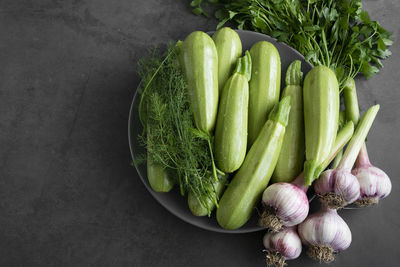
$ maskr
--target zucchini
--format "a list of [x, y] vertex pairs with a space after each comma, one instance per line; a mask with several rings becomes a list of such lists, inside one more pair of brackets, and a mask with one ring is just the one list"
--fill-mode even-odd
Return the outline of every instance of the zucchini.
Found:
[[328, 156], [335, 140], [338, 128], [339, 112], [339, 91], [338, 82], [334, 72], [330, 68], [321, 65], [313, 68], [305, 77], [303, 91], [304, 111], [305, 133], [306, 161], [304, 164], [304, 176], [305, 184], [310, 185], [318, 177], [322, 170], [321, 164]]
[[215, 134], [215, 155], [217, 167], [227, 173], [235, 172], [241, 165], [245, 157], [247, 148], [248, 105], [249, 91], [248, 83], [251, 73], [251, 60], [250, 53], [246, 51], [245, 56], [237, 60], [237, 65], [233, 75], [227, 81], [223, 89], [219, 106]]
[[275, 106], [269, 115], [269, 119], [264, 125], [259, 135], [247, 154], [243, 163], [223, 194], [216, 213], [218, 222], [220, 226], [226, 229], [236, 229], [244, 225], [249, 219], [256, 204], [260, 199], [262, 193], [267, 186], [277, 162], [283, 141], [284, 136], [290, 110], [290, 96], [282, 99], [280, 103]]
[[255, 141], [261, 129], [267, 120], [269, 112], [279, 100], [281, 73], [281, 63], [279, 53], [273, 44], [265, 41], [261, 41], [256, 43], [251, 47], [250, 52], [252, 60], [252, 70], [251, 79], [249, 85], [249, 110], [248, 133], [248, 141], [249, 147]]
[[194, 117], [195, 124], [198, 129], [206, 133], [210, 134], [214, 128], [216, 120], [218, 103], [218, 60], [217, 51], [214, 42], [208, 34], [200, 31], [195, 31], [188, 35], [182, 44], [180, 44], [181, 48], [180, 60], [187, 84], [191, 107]]
[[282, 93], [282, 97], [291, 96], [291, 109], [280, 155], [272, 178], [272, 182], [290, 182], [296, 178], [302, 171], [304, 162], [304, 152], [305, 148], [304, 139], [304, 124], [303, 101], [303, 94], [301, 85], [303, 74], [301, 71], [301, 62], [298, 59], [290, 64], [286, 73], [286, 86]]
[[174, 186], [174, 182], [170, 177], [166, 168], [165, 168], [161, 165], [153, 162], [152, 160], [148, 158], [147, 163], [147, 175], [149, 183], [152, 189], [156, 192], [169, 192], [173, 187]]
[[219, 180], [213, 182], [213, 188], [211, 189], [214, 193], [214, 198], [204, 197], [204, 199], [197, 199], [193, 193], [189, 191], [188, 198], [188, 204], [189, 208], [193, 215], [198, 216], [204, 216], [208, 215], [209, 216], [212, 211], [215, 207], [226, 185], [228, 175], [218, 175]]
[[[153, 160], [149, 151], [149, 149], [147, 149], [147, 177], [151, 188], [156, 192], [169, 192], [173, 187], [175, 183], [175, 182], [170, 176], [168, 171], [163, 165], [153, 161]], [[151, 135], [147, 132], [147, 137], [146, 137], [149, 142], [147, 143], [153, 143], [153, 141], [149, 139]], [[151, 127], [147, 126], [147, 131], [152, 131], [151, 130]]]
[[214, 33], [212, 37], [214, 41], [217, 50], [218, 58], [218, 78], [219, 92], [221, 92], [226, 82], [234, 69], [236, 63], [238, 59], [242, 53], [242, 44], [239, 35], [235, 31], [228, 27], [223, 27]]

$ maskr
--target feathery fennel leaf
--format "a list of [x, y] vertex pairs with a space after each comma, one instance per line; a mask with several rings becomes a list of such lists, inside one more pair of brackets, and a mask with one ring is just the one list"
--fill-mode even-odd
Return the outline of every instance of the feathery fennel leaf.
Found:
[[139, 108], [139, 115], [144, 129], [143, 134], [139, 136], [140, 142], [148, 151], [148, 156], [152, 161], [172, 170], [180, 187], [181, 195], [191, 191], [204, 207], [208, 207], [206, 202], [207, 198], [217, 201], [213, 183], [218, 178], [214, 171], [215, 165], [212, 155], [211, 140], [210, 136], [196, 129], [193, 118], [187, 93], [187, 86], [178, 62], [179, 47], [174, 44], [170, 44], [167, 53], [163, 54], [156, 48], [152, 49], [149, 56], [139, 60], [139, 74], [142, 79], [142, 87], [140, 91], [141, 96]]

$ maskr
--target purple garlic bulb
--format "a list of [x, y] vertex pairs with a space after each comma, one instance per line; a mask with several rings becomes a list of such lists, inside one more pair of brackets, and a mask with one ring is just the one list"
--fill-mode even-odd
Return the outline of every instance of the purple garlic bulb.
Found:
[[382, 199], [389, 195], [392, 187], [391, 182], [388, 176], [385, 172], [378, 168], [374, 166], [370, 163], [367, 151], [365, 144], [364, 144], [358, 156], [355, 167], [352, 171], [352, 174], [356, 176], [359, 182], [360, 186], [360, 194], [358, 199], [355, 203], [360, 206], [369, 206], [377, 203]]
[[275, 183], [267, 187], [264, 192], [262, 198], [262, 202], [264, 207], [264, 211], [259, 221], [260, 225], [269, 229], [274, 232], [280, 231], [284, 226], [288, 227], [296, 225], [302, 222], [307, 217], [309, 210], [309, 202], [306, 193], [308, 187], [304, 186], [303, 173], [291, 183]]
[[379, 105], [374, 105], [366, 111], [359, 122], [355, 131], [347, 147], [339, 164], [335, 170], [329, 170], [324, 172], [316, 182], [314, 188], [317, 194], [321, 195], [321, 202], [325, 204], [330, 208], [340, 208], [357, 200], [360, 194], [360, 185], [356, 177], [350, 173], [355, 162], [371, 126], [379, 109]]
[[322, 203], [330, 208], [334, 209], [338, 209], [343, 207], [355, 201], [359, 198], [360, 192], [360, 185], [356, 177], [352, 175], [350, 171], [346, 169], [334, 169], [336, 170], [329, 169], [331, 170], [324, 171], [314, 185], [314, 190], [319, 196]]
[[338, 215], [336, 210], [323, 207], [319, 212], [309, 215], [298, 227], [298, 232], [301, 239], [302, 243], [308, 247], [307, 255], [312, 258], [320, 261], [329, 262], [334, 261], [334, 253], [342, 251], [346, 249], [350, 246], [352, 239], [351, 231], [345, 221]]
[[288, 227], [290, 228], [285, 228], [281, 231], [276, 233], [270, 232], [266, 233], [263, 239], [264, 246], [265, 246], [267, 266], [276, 266], [281, 267], [285, 266], [285, 260], [290, 260], [298, 258], [302, 250], [302, 246], [300, 238], [296, 230], [296, 227]]

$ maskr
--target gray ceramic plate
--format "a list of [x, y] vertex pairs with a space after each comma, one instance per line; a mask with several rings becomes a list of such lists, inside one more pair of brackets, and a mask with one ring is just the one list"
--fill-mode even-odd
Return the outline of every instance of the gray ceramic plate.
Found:
[[[257, 211], [255, 211], [253, 216], [242, 228], [235, 230], [226, 230], [221, 228], [217, 223], [214, 212], [210, 218], [206, 217], [197, 217], [192, 215], [187, 205], [187, 199], [181, 196], [176, 188], [168, 193], [157, 193], [153, 191], [149, 185], [146, 174], [146, 166], [143, 164], [136, 167], [140, 178], [148, 190], [158, 202], [173, 214], [185, 221], [191, 224], [204, 229], [212, 231], [230, 233], [247, 233], [262, 230], [257, 224]], [[281, 58], [282, 72], [282, 77], [281, 84], [284, 85], [284, 77], [287, 68], [290, 63], [295, 60], [302, 60], [302, 72], [307, 73], [312, 67], [312, 65], [304, 61], [304, 57], [294, 49], [283, 43], [279, 43], [274, 39], [266, 35], [249, 31], [237, 30], [242, 42], [243, 51], [250, 49], [254, 43], [264, 40], [273, 43], [278, 50]], [[137, 91], [134, 96], [129, 115], [128, 134], [129, 142], [132, 158], [145, 152], [143, 148], [139, 145], [137, 136], [142, 130], [138, 115], [138, 108], [140, 96]], [[209, 32], [211, 35], [213, 32]]]

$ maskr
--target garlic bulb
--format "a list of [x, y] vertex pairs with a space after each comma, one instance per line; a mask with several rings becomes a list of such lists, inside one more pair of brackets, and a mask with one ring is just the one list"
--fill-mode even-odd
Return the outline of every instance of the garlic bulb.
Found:
[[307, 191], [308, 187], [304, 186], [303, 174], [302, 174], [291, 183], [275, 183], [266, 188], [262, 197], [262, 202], [265, 209], [259, 221], [260, 225], [268, 228], [274, 232], [281, 230], [283, 226], [288, 227], [296, 225], [302, 222], [308, 214], [309, 210], [309, 204], [307, 196], [305, 192]]
[[[308, 214], [309, 210], [309, 204], [306, 193], [308, 189], [304, 181], [304, 174], [302, 173], [291, 183], [279, 183], [273, 184], [266, 188], [263, 194], [262, 201], [264, 208], [264, 210], [259, 221], [260, 225], [268, 228], [272, 231], [279, 231], [283, 226], [288, 227], [296, 225], [302, 222]], [[335, 143], [332, 148], [329, 157], [325, 160], [321, 166], [321, 169], [325, 169], [336, 155], [343, 147], [346, 144], [353, 134], [353, 123], [349, 122], [339, 132], [336, 138]]]
[[314, 187], [315, 192], [320, 196], [320, 200], [323, 204], [328, 206], [330, 208], [337, 209], [345, 206], [355, 201], [359, 198], [360, 192], [360, 185], [356, 177], [348, 170], [339, 169], [333, 170], [330, 169], [322, 173], [317, 181], [315, 182]]
[[365, 143], [360, 151], [357, 159], [355, 168], [352, 170], [352, 174], [356, 176], [359, 182], [360, 186], [360, 194], [358, 199], [355, 203], [360, 206], [369, 206], [373, 204], [377, 204], [379, 200], [384, 198], [390, 194], [392, 186], [390, 180], [388, 176], [385, 172], [378, 168], [374, 166], [370, 163]]
[[295, 227], [288, 227], [290, 228], [285, 228], [281, 231], [276, 233], [270, 232], [266, 233], [263, 239], [264, 246], [267, 253], [266, 258], [267, 266], [274, 266], [283, 267], [285, 264], [285, 260], [290, 260], [298, 258], [301, 253], [302, 249], [302, 244]]
[[344, 220], [337, 214], [336, 210], [323, 207], [320, 211], [309, 216], [298, 227], [298, 232], [301, 239], [302, 243], [308, 247], [307, 253], [309, 257], [319, 260], [319, 261], [330, 262], [334, 260], [334, 253], [342, 251], [346, 249], [350, 246], [352, 238], [350, 229]]
[[351, 170], [356, 160], [362, 146], [380, 107], [379, 105], [374, 105], [367, 110], [359, 122], [355, 131], [348, 145], [338, 166], [335, 170], [329, 170], [324, 172], [316, 182], [314, 186], [315, 192], [321, 196], [321, 201], [326, 204], [331, 208], [340, 208], [355, 201], [359, 197], [360, 185], [356, 177], [351, 174]]

